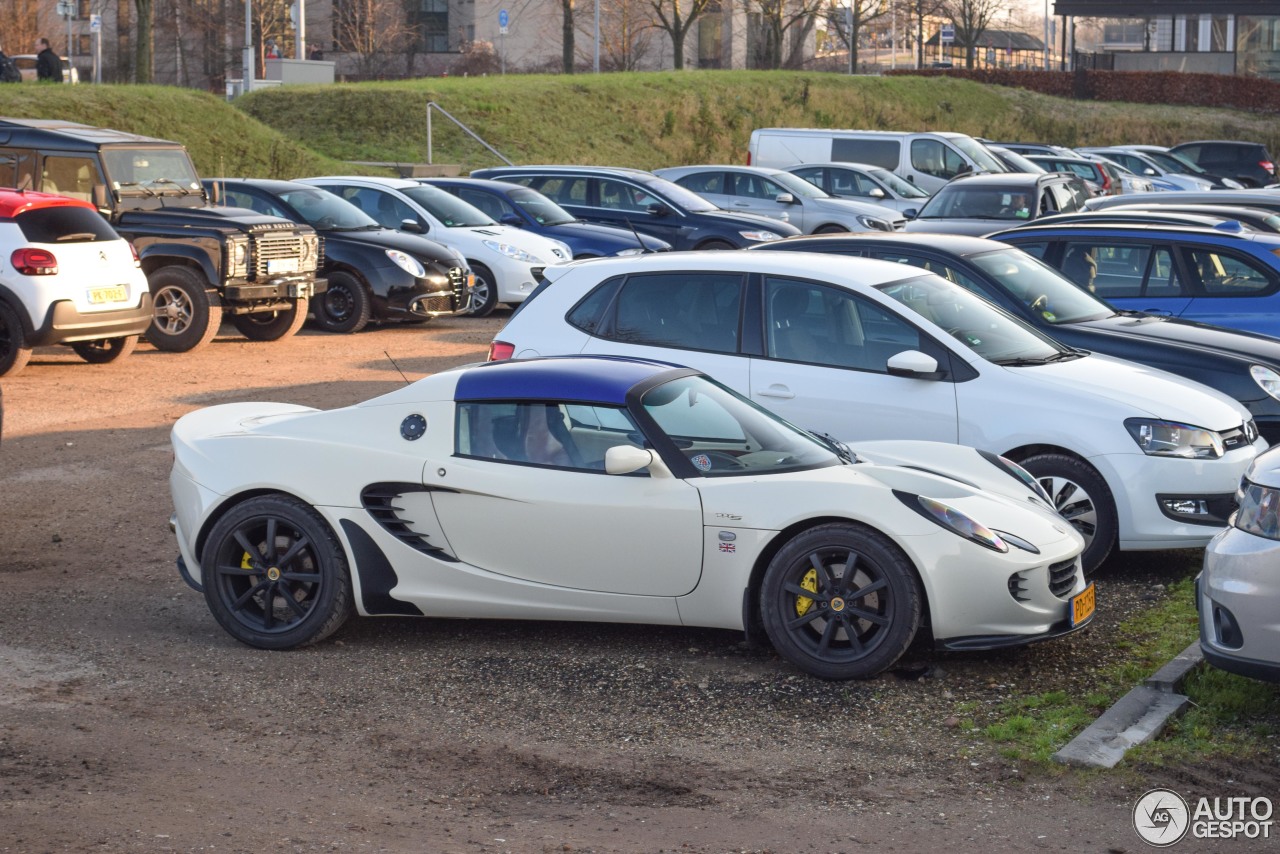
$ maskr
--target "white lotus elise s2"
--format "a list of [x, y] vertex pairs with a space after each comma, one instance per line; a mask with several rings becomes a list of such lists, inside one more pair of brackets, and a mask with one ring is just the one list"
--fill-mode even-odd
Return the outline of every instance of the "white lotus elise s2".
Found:
[[1010, 646], [1069, 633], [1092, 619], [1095, 593], [1080, 571], [1082, 540], [1023, 469], [990, 453], [936, 442], [870, 442], [855, 455], [837, 441], [803, 432], [695, 370], [635, 359], [579, 356], [481, 364], [445, 371], [359, 405], [330, 411], [270, 403], [226, 404], [187, 414], [174, 426], [171, 486], [181, 574], [204, 595], [215, 619], [236, 639], [258, 648], [287, 649], [325, 639], [351, 615], [421, 615], [440, 618], [543, 619], [705, 626], [765, 634], [782, 657], [809, 674], [828, 679], [870, 678], [894, 664], [923, 629], [939, 648], [961, 650]]

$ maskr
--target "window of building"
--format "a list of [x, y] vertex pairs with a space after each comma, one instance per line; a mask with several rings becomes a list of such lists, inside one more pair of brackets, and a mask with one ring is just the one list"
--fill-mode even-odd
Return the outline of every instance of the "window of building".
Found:
[[417, 35], [420, 47], [427, 52], [445, 52], [449, 51], [448, 34], [449, 21], [448, 10], [448, 0], [410, 0], [406, 7], [408, 24]]

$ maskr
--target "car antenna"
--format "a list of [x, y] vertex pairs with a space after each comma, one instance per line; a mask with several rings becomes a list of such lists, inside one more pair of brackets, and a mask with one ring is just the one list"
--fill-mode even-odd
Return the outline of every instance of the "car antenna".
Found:
[[634, 225], [630, 218], [626, 218], [626, 221], [636, 239], [638, 244], [642, 251], [642, 254], [654, 250], [649, 250], [645, 245]]
[[401, 375], [407, 385], [411, 385], [412, 383], [408, 378], [400, 367], [390, 355], [388, 351], [384, 349], [384, 354]]

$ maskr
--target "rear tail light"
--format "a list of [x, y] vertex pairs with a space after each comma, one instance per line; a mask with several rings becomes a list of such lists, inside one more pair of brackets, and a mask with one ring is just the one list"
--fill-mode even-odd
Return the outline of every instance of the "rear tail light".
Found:
[[1275, 174], [1275, 168], [1273, 162], [1264, 160], [1259, 162], [1259, 166], [1264, 170], [1270, 174]]
[[128, 243], [134, 262], [136, 268], [141, 268], [140, 257], [136, 249], [133, 244], [130, 242]]
[[1110, 195], [1112, 184], [1110, 176], [1105, 170], [1101, 170], [1102, 176], [1102, 195]]
[[514, 354], [514, 345], [506, 342], [496, 340], [491, 343], [488, 355], [488, 361], [501, 361], [511, 359]]
[[56, 275], [58, 271], [57, 261], [52, 252], [42, 249], [25, 248], [16, 250], [12, 253], [10, 261], [15, 270], [21, 274], [30, 276], [49, 275]]

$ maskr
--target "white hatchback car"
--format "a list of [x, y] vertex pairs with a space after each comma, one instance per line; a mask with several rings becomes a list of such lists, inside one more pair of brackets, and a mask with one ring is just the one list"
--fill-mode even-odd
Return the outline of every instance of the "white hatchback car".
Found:
[[924, 439], [969, 445], [1013, 459], [1034, 475], [1086, 540], [1085, 568], [1094, 570], [1117, 543], [1125, 550], [1201, 547], [1226, 523], [1240, 476], [1265, 445], [1249, 413], [1239, 403], [1209, 388], [1150, 368], [1062, 346], [952, 282], [913, 267], [873, 260], [801, 253], [679, 253], [593, 261], [547, 271], [549, 280], [500, 332], [491, 349], [490, 359], [585, 353], [622, 355], [662, 360], [699, 369], [796, 424], [856, 443], [874, 439]]
[[0, 376], [15, 375], [28, 363], [34, 347], [66, 343], [88, 363], [107, 363], [128, 355], [152, 322], [152, 298], [140, 262], [130, 243], [118, 235], [90, 203], [58, 195], [0, 189]]
[[1239, 506], [1229, 527], [1218, 533], [1206, 548], [1203, 570], [1196, 583], [1196, 598], [1200, 627], [1200, 645], [1206, 661], [1218, 668], [1265, 681], [1280, 682], [1280, 624], [1276, 617], [1280, 610], [1280, 480], [1280, 448], [1274, 448], [1256, 459], [1243, 479], [1237, 498]]
[[360, 208], [384, 227], [426, 236], [463, 254], [475, 277], [470, 314], [486, 316], [500, 303], [519, 304], [533, 291], [544, 268], [573, 260], [572, 251], [565, 243], [517, 228], [498, 224], [482, 211], [441, 189], [409, 179], [348, 176], [301, 179], [301, 183], [323, 187]]

